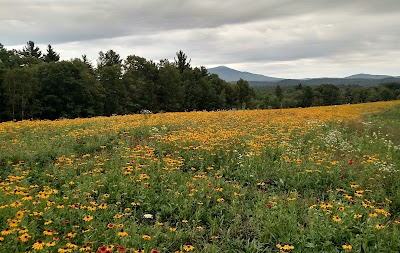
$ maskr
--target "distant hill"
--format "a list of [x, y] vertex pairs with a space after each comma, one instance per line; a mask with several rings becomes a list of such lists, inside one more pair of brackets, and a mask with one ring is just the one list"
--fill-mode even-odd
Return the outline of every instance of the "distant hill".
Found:
[[360, 73], [362, 74], [357, 74], [346, 77], [344, 78], [349, 79], [379, 79], [390, 78], [393, 76], [383, 75], [375, 75]]
[[382, 83], [396, 82], [400, 82], [400, 77], [388, 77], [381, 79], [374, 79], [352, 78], [325, 78], [303, 79], [285, 79], [273, 82], [249, 82], [250, 85], [256, 87], [264, 87], [280, 85], [281, 86], [291, 86], [300, 84], [307, 85], [333, 84], [336, 85], [350, 85], [367, 86], [371, 87], [372, 86], [377, 86]]
[[251, 86], [256, 87], [263, 87], [280, 85], [281, 86], [291, 86], [301, 84], [308, 85], [332, 84], [337, 85], [347, 85], [370, 86], [377, 86], [381, 83], [396, 82], [400, 82], [400, 78], [398, 75], [397, 77], [385, 75], [357, 74], [342, 78], [316, 78], [294, 79], [287, 79], [271, 77], [252, 73], [248, 72], [244, 72], [229, 68], [225, 66], [220, 66], [208, 69], [208, 72], [212, 74], [216, 74], [222, 79], [229, 82], [233, 82], [238, 80], [241, 78], [248, 81]]
[[246, 80], [250, 82], [252, 81], [271, 82], [282, 80], [282, 78], [278, 78], [261, 75], [248, 72], [244, 72], [229, 68], [225, 66], [219, 66], [217, 67], [208, 69], [208, 72], [212, 74], [216, 74], [222, 79], [229, 82], [238, 81], [240, 78]]

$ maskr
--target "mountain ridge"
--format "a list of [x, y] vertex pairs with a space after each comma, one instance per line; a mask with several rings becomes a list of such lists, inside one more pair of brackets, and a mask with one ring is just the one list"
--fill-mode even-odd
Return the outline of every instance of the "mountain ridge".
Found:
[[217, 67], [208, 69], [208, 72], [212, 74], [216, 74], [222, 79], [228, 82], [232, 82], [237, 81], [241, 78], [249, 82], [253, 86], [274, 86], [278, 85], [282, 86], [299, 85], [297, 84], [310, 85], [328, 84], [341, 85], [347, 85], [370, 86], [376, 86], [381, 83], [394, 82], [400, 82], [400, 76], [379, 75], [375, 75], [362, 73], [356, 74], [341, 78], [322, 77], [318, 78], [287, 79], [267, 76], [259, 74], [255, 74], [250, 72], [240, 71], [224, 66], [219, 66]]
[[349, 76], [343, 78], [350, 79], [381, 79], [394, 77], [396, 76], [384, 75], [377, 75], [362, 73], [358, 73], [360, 74], [356, 74]]
[[272, 82], [281, 80], [284, 78], [279, 78], [262, 75], [243, 71], [239, 71], [225, 66], [217, 66], [219, 67], [210, 68], [209, 67], [208, 72], [212, 74], [216, 74], [222, 79], [229, 82], [238, 81], [239, 79], [243, 79], [249, 81], [263, 81]]

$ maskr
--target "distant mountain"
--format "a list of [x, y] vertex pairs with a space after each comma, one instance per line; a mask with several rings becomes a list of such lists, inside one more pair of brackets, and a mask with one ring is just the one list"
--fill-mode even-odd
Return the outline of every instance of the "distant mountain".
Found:
[[232, 69], [225, 66], [219, 66], [217, 67], [208, 69], [208, 72], [212, 74], [216, 74], [222, 79], [229, 82], [236, 81], [237, 81], [241, 78], [250, 82], [252, 81], [271, 82], [282, 80], [282, 78], [278, 78], [261, 75], [248, 72], [244, 72]]
[[390, 78], [393, 76], [383, 75], [375, 75], [361, 73], [359, 74], [352, 75], [344, 78], [348, 79], [379, 79]]
[[225, 66], [219, 66], [217, 67], [208, 69], [208, 72], [212, 74], [216, 74], [222, 79], [229, 82], [237, 81], [241, 78], [248, 81], [252, 87], [256, 87], [277, 86], [275, 85], [286, 86], [291, 86], [301, 84], [308, 85], [332, 84], [337, 85], [347, 85], [370, 86], [377, 86], [381, 83], [400, 82], [400, 76], [377, 75], [365, 74], [357, 74], [342, 78], [324, 78], [326, 77], [318, 78], [290, 79], [276, 78], [248, 72], [244, 72], [229, 68]]
[[249, 84], [254, 87], [264, 87], [280, 85], [281, 86], [292, 86], [300, 84], [313, 86], [312, 85], [328, 84], [341, 85], [348, 85], [367, 86], [371, 87], [373, 86], [377, 86], [382, 83], [396, 82], [400, 83], [400, 77], [386, 77], [388, 78], [376, 79], [352, 78], [325, 78], [303, 79], [285, 79], [273, 82], [258, 82], [250, 81]]

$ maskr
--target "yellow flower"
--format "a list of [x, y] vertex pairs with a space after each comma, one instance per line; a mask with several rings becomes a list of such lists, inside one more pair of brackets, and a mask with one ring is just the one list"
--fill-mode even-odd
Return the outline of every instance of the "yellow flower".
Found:
[[117, 236], [123, 237], [127, 237], [128, 235], [129, 234], [125, 231], [123, 230], [117, 233], [119, 235]]
[[54, 234], [55, 233], [51, 230], [47, 230], [43, 231], [44, 236], [45, 235], [49, 235], [50, 236]]
[[381, 224], [378, 224], [374, 227], [377, 229], [381, 229], [385, 228], [385, 226]]
[[44, 222], [44, 225], [48, 225], [52, 223], [52, 220], [47, 220], [49, 221]]
[[376, 217], [379, 215], [377, 213], [373, 212], [369, 214], [369, 217]]
[[40, 240], [36, 240], [36, 241], [32, 246], [33, 249], [36, 250], [42, 250], [45, 244], [44, 242]]
[[26, 233], [18, 237], [18, 241], [25, 242], [29, 241], [31, 237], [29, 234]]
[[107, 204], [103, 203], [104, 204], [100, 204], [98, 207], [101, 209], [106, 209], [107, 208]]
[[343, 246], [342, 244], [342, 248], [345, 250], [347, 250], [351, 251], [352, 250], [352, 246], [348, 244], [344, 244]]
[[192, 251], [196, 248], [192, 245], [185, 245], [184, 244], [183, 249], [188, 252], [188, 251]]
[[339, 222], [341, 221], [341, 218], [338, 216], [334, 216], [332, 219], [334, 220], [332, 221]]
[[22, 219], [24, 215], [24, 212], [22, 211], [18, 211], [15, 216], [16, 216], [17, 219]]
[[218, 198], [217, 201], [218, 202], [223, 202], [224, 200], [224, 198], [220, 197], [222, 198]]
[[89, 215], [86, 216], [82, 219], [87, 222], [93, 220], [93, 216]]
[[6, 229], [0, 232], [1, 235], [10, 235], [12, 232], [12, 230], [8, 228], [6, 228]]
[[353, 218], [354, 217], [356, 219], [360, 218], [363, 216], [360, 214], [354, 214]]
[[152, 237], [148, 235], [144, 235], [141, 237], [145, 240], [150, 240], [151, 238]]
[[294, 246], [292, 245], [287, 244], [283, 246], [283, 250], [286, 251], [293, 250], [294, 248]]
[[46, 247], [51, 247], [55, 246], [56, 243], [57, 242], [54, 241], [46, 243]]

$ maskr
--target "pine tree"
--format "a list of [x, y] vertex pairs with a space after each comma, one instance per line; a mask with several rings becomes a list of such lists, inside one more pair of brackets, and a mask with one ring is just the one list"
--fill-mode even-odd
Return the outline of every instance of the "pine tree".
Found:
[[20, 53], [22, 56], [29, 57], [33, 57], [39, 59], [41, 59], [42, 55], [42, 53], [39, 48], [40, 47], [35, 46], [35, 43], [32, 41], [28, 41], [27, 44]]
[[59, 61], [60, 57], [58, 53], [55, 52], [50, 44], [49, 44], [47, 48], [47, 54], [43, 56], [44, 61], [49, 63], [50, 62], [55, 62]]
[[176, 53], [177, 59], [175, 58], [174, 57], [175, 63], [177, 67], [181, 74], [184, 70], [188, 68], [190, 68], [190, 64], [191, 60], [188, 61], [187, 58], [186, 54], [181, 50], [180, 51]]

